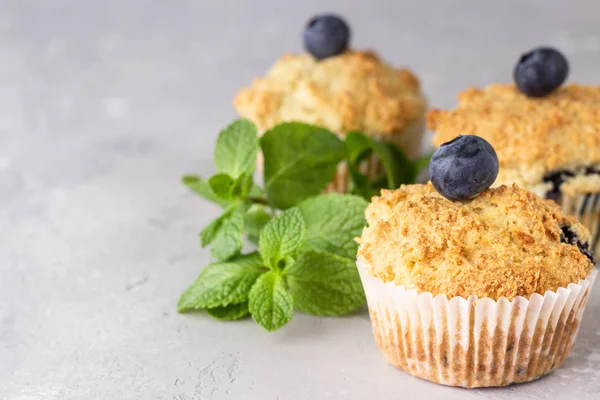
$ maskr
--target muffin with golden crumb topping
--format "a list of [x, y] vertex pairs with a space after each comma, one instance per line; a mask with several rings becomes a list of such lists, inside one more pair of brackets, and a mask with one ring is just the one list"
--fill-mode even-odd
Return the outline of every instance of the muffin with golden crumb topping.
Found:
[[552, 371], [562, 363], [572, 347], [596, 272], [589, 249], [591, 237], [589, 231], [573, 217], [563, 215], [557, 205], [515, 185], [493, 188], [467, 200], [454, 201], [442, 196], [431, 184], [403, 186], [393, 191], [383, 190], [380, 197], [374, 197], [366, 212], [368, 224], [359, 240], [358, 265], [368, 302], [376, 342], [390, 363], [416, 376], [447, 385], [468, 387], [499, 386], [536, 379]]
[[[235, 108], [241, 116], [254, 122], [262, 133], [283, 122], [303, 122], [326, 128], [342, 137], [349, 131], [359, 131], [379, 141], [394, 143], [403, 149], [409, 158], [414, 159], [419, 155], [424, 127], [425, 99], [421, 93], [418, 78], [409, 70], [390, 66], [373, 52], [349, 50], [320, 60], [309, 54], [294, 55], [290, 53], [277, 60], [268, 73], [237, 93], [233, 102]], [[363, 161], [361, 172], [374, 180], [383, 174], [382, 166], [374, 158]], [[345, 192], [348, 188], [348, 172], [342, 164], [334, 181], [328, 190]]]
[[459, 135], [470, 134], [483, 137], [493, 145], [497, 152], [500, 164], [500, 171], [495, 185], [515, 183], [545, 198], [555, 200], [565, 213], [576, 217], [593, 233], [592, 248], [597, 246], [600, 229], [600, 87], [571, 84], [560, 88], [544, 97], [530, 97], [520, 92], [516, 85], [494, 84], [481, 89], [470, 88], [460, 94], [458, 106], [451, 110], [432, 110], [428, 116], [429, 128], [435, 132], [434, 144], [438, 146]]

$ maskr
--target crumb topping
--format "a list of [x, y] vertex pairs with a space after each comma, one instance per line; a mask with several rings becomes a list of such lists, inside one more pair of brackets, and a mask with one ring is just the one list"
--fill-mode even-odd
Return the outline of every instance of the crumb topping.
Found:
[[282, 122], [295, 121], [304, 122], [322, 126], [334, 132], [343, 133], [353, 130], [360, 130], [366, 134], [391, 135], [404, 129], [424, 115], [426, 103], [420, 92], [420, 84], [415, 75], [407, 69], [402, 68], [396, 69], [381, 60], [375, 53], [368, 51], [349, 51], [343, 54], [319, 61], [307, 54], [298, 55], [288, 54], [278, 60], [264, 78], [256, 78], [250, 86], [240, 90], [232, 103], [240, 115], [251, 120], [264, 130], [268, 129]]
[[562, 215], [557, 205], [515, 185], [489, 189], [473, 199], [461, 202], [448, 200], [437, 193], [431, 184], [403, 186], [393, 191], [383, 189], [380, 197], [374, 197], [366, 212], [368, 224], [359, 240], [358, 257], [366, 261], [372, 275], [386, 282], [392, 281], [405, 287], [450, 296], [467, 297], [472, 294], [497, 299], [503, 296], [512, 299], [517, 296], [529, 297], [533, 293], [543, 293], [548, 290], [554, 291], [585, 278], [593, 267], [592, 262], [577, 246], [564, 241], [563, 228], [567, 227], [581, 243], [590, 243], [590, 232], [572, 217]]

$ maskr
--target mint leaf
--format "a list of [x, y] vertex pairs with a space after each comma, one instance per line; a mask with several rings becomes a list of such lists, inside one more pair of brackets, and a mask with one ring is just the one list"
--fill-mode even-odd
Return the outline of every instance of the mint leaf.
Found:
[[344, 147], [342, 142], [333, 134], [325, 129], [301, 123], [285, 123], [277, 126], [265, 133], [259, 141], [264, 155], [264, 173], [265, 187], [270, 204], [280, 209], [286, 209], [309, 197], [319, 194], [333, 178], [338, 164], [344, 157]]
[[[378, 191], [373, 183], [369, 181], [369, 178], [365, 175], [359, 172], [357, 167], [348, 165], [348, 168], [350, 175], [352, 181], [350, 186], [351, 188], [349, 191], [354, 194], [360, 195], [364, 199], [370, 199], [378, 194]], [[387, 186], [387, 180], [384, 185]]]
[[246, 208], [243, 206], [237, 208], [222, 220], [212, 241], [211, 253], [217, 260], [226, 260], [239, 253], [242, 247], [242, 237], [244, 229], [244, 216]]
[[226, 306], [222, 306], [211, 308], [205, 310], [213, 317], [219, 320], [224, 321], [231, 321], [240, 319], [250, 314], [248, 306], [248, 301], [243, 303], [235, 304], [231, 304]]
[[214, 241], [221, 227], [223, 222], [228, 216], [227, 214], [223, 214], [204, 227], [200, 233], [201, 245], [203, 248], [207, 246]]
[[283, 280], [278, 272], [272, 271], [261, 276], [256, 282], [252, 288], [249, 295], [249, 309], [254, 320], [260, 325], [268, 331], [273, 331], [278, 329], [290, 321], [293, 314], [293, 300], [291, 295], [286, 288]]
[[239, 266], [246, 268], [250, 268], [259, 269], [266, 271], [266, 268], [258, 251], [254, 251], [254, 252], [237, 256], [231, 261]]
[[356, 164], [365, 159], [372, 150], [372, 140], [368, 137], [362, 133], [357, 131], [348, 132], [344, 139], [344, 143], [346, 154], [347, 161], [352, 165]]
[[208, 181], [212, 190], [215, 195], [224, 200], [232, 200], [232, 193], [235, 182], [229, 175], [220, 173], [213, 176]]
[[182, 183], [195, 193], [206, 199], [210, 201], [218, 204], [224, 207], [228, 206], [229, 202], [219, 198], [213, 191], [208, 181], [201, 178], [197, 176], [191, 175], [187, 175], [182, 177]]
[[[378, 189], [385, 187], [389, 189], [394, 189], [405, 183], [414, 183], [414, 168], [401, 149], [390, 143], [385, 143], [379, 142], [359, 132], [354, 131], [347, 134], [344, 142], [350, 175], [351, 175], [355, 191], [362, 195], [364, 198], [369, 199], [378, 193]], [[369, 155], [374, 155], [381, 163], [385, 172], [385, 185], [375, 184], [369, 180], [367, 176], [359, 172], [359, 166]]]
[[331, 253], [352, 259], [356, 258], [357, 245], [353, 238], [360, 236], [362, 229], [366, 224], [364, 213], [368, 203], [361, 197], [336, 193], [330, 193], [312, 198], [304, 201], [297, 206], [306, 224], [306, 233], [302, 250], [312, 250]]
[[230, 201], [239, 198], [245, 198], [252, 189], [253, 182], [252, 175], [245, 173], [243, 173], [235, 180], [226, 174], [220, 173], [211, 177], [208, 182], [213, 193], [219, 198], [226, 201]]
[[258, 139], [256, 127], [249, 120], [240, 119], [235, 121], [227, 127], [219, 134], [216, 145], [214, 157], [215, 166], [218, 173], [223, 173], [228, 175], [235, 179], [244, 173], [251, 175], [254, 171], [258, 149]]
[[242, 261], [238, 263], [236, 259], [226, 262], [219, 262], [208, 265], [201, 272], [196, 280], [181, 296], [178, 303], [178, 311], [183, 312], [207, 308], [212, 308], [224, 306], [240, 303], [247, 301], [251, 289], [258, 278], [264, 271], [259, 265], [255, 264], [249, 267], [249, 261], [240, 256]]
[[259, 250], [265, 264], [273, 269], [277, 269], [279, 262], [287, 257], [294, 257], [297, 251], [301, 247], [304, 237], [306, 228], [304, 220], [300, 211], [296, 208], [291, 208], [276, 217], [266, 224], [264, 228], [260, 233], [259, 242]]
[[222, 227], [224, 222], [231, 217], [233, 213], [237, 210], [238, 206], [230, 206], [218, 217], [214, 220], [204, 227], [200, 233], [201, 243], [202, 247], [205, 247], [214, 241], [217, 235]]
[[284, 270], [285, 278], [293, 298], [296, 309], [311, 314], [325, 316], [338, 316], [350, 313], [364, 304], [365, 300], [360, 278], [354, 261], [331, 254], [311, 251], [302, 254], [294, 264]]
[[385, 147], [393, 160], [393, 164], [389, 164], [395, 168], [394, 174], [396, 179], [394, 186], [389, 186], [390, 182], [388, 178], [388, 189], [396, 189], [402, 184], [409, 184], [414, 183], [415, 172], [414, 171], [414, 166], [401, 148], [392, 143], [383, 143], [375, 142], [379, 146]]
[[246, 173], [242, 173], [235, 181], [232, 188], [232, 196], [235, 198], [244, 198], [250, 193], [253, 188], [253, 175]]
[[269, 221], [271, 218], [270, 214], [267, 211], [267, 207], [260, 205], [252, 205], [248, 210], [245, 216], [245, 227], [249, 240], [254, 243], [258, 243], [259, 237], [260, 232]]

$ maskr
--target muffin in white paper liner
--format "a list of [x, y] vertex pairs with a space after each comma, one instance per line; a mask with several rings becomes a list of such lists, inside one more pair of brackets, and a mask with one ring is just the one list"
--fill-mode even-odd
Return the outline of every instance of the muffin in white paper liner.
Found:
[[468, 298], [458, 297], [447, 299], [445, 295], [433, 296], [430, 292], [419, 293], [415, 290], [407, 290], [390, 282], [385, 283], [371, 276], [364, 261], [359, 259], [357, 263], [368, 303], [375, 340], [386, 358], [391, 364], [415, 376], [445, 385], [469, 387], [501, 386], [534, 380], [552, 371], [561, 365], [574, 344], [589, 293], [597, 274], [596, 268], [592, 270], [586, 279], [559, 289], [555, 292], [547, 291], [544, 295], [534, 294], [528, 299], [520, 296], [511, 301], [503, 297], [496, 301], [490, 298], [479, 299], [473, 295]]
[[571, 215], [575, 217], [587, 228], [588, 228], [592, 236], [591, 247], [595, 254], [600, 254], [599, 237], [600, 239], [600, 193], [591, 193], [575, 195], [570, 195], [563, 193], [560, 202], [560, 206], [563, 213], [567, 215]]

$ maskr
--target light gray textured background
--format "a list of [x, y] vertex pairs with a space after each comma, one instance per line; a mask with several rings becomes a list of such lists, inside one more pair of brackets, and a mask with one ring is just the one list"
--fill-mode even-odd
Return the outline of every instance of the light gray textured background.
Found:
[[169, 399], [398, 399], [443, 398], [447, 400], [600, 398], [600, 295], [593, 296], [576, 346], [565, 366], [549, 377], [535, 383], [501, 389], [468, 390], [438, 386], [411, 377], [387, 365], [373, 342], [367, 313], [327, 320], [297, 314], [287, 328], [269, 335], [251, 322], [219, 323], [203, 315], [179, 315], [174, 311], [177, 297], [209, 260], [208, 252], [199, 248], [197, 233], [218, 211], [183, 189], [178, 176], [189, 171], [210, 175], [212, 146], [217, 132], [236, 116], [229, 103], [237, 88], [259, 75], [283, 52], [300, 50], [302, 24], [316, 11], [335, 10], [346, 15], [354, 30], [354, 47], [376, 47], [391, 63], [408, 65], [418, 72], [432, 105], [444, 107], [454, 105], [456, 92], [468, 86], [510, 80], [512, 67], [519, 53], [539, 43], [562, 47], [572, 64], [571, 80], [597, 84], [600, 77], [599, 1], [316, 1], [55, 0], [51, 1], [0, 0], [0, 399]]

